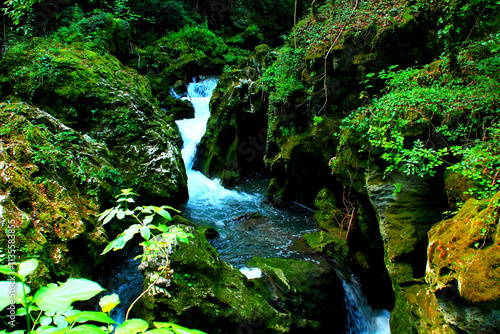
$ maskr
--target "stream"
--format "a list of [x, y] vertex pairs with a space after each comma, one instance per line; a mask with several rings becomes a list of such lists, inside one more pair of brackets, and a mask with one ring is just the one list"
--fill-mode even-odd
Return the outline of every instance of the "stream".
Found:
[[[182, 215], [197, 225], [212, 226], [218, 230], [220, 237], [211, 242], [220, 254], [221, 259], [241, 269], [247, 269], [243, 266], [255, 256], [299, 259], [313, 261], [300, 246], [299, 239], [306, 233], [317, 230], [310, 211], [300, 208], [296, 210], [285, 210], [275, 208], [264, 202], [264, 196], [269, 180], [262, 178], [252, 179], [232, 189], [225, 189], [218, 179], [210, 179], [198, 171], [193, 170], [196, 149], [206, 129], [207, 122], [210, 115], [209, 104], [211, 95], [217, 84], [217, 78], [207, 78], [198, 82], [194, 81], [188, 85], [188, 97], [182, 97], [190, 100], [195, 110], [195, 117], [176, 121], [184, 142], [182, 153], [188, 176], [188, 187], [190, 198]], [[362, 293], [360, 285], [355, 276], [346, 277], [338, 270], [336, 275], [342, 280], [345, 293], [345, 305], [347, 312], [346, 327], [343, 333], [356, 334], [389, 334], [389, 312], [385, 310], [373, 310]], [[139, 262], [128, 259], [121, 264], [110, 277], [103, 278], [98, 281], [109, 293], [118, 292], [123, 303], [110, 314], [118, 322], [123, 322], [127, 306], [141, 293], [143, 281], [137, 267]], [[257, 220], [245, 219], [249, 215], [259, 218]], [[179, 97], [172, 90], [172, 96]], [[120, 275], [123, 270], [126, 274]]]

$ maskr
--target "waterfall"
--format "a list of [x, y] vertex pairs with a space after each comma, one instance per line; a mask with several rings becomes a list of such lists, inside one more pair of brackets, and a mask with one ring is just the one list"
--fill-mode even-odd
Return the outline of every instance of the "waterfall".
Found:
[[188, 189], [190, 196], [189, 207], [193, 207], [199, 205], [212, 207], [216, 210], [220, 209], [220, 206], [231, 201], [255, 201], [254, 196], [240, 192], [231, 191], [223, 187], [218, 179], [210, 179], [200, 172], [193, 170], [193, 166], [197, 147], [206, 130], [207, 122], [210, 115], [209, 105], [211, 95], [217, 84], [217, 79], [213, 78], [209, 78], [199, 82], [193, 82], [188, 85], [188, 97], [182, 98], [189, 100], [193, 105], [195, 112], [195, 117], [190, 119], [184, 119], [176, 121], [178, 127], [184, 142], [182, 150], [182, 155], [185, 165], [188, 178]]
[[344, 333], [347, 334], [390, 334], [390, 329], [389, 322], [390, 316], [389, 311], [384, 309], [380, 310], [376, 310], [372, 309], [363, 293], [362, 294], [361, 285], [354, 275], [350, 275], [349, 279], [346, 278], [340, 270], [336, 270], [337, 276], [342, 280], [342, 284], [345, 292], [345, 304], [347, 312], [347, 316], [346, 327]]

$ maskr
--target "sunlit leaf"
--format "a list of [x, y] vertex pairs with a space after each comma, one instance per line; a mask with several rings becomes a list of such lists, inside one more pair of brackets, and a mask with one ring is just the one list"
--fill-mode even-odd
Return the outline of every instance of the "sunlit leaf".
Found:
[[66, 333], [83, 334], [104, 334], [108, 333], [101, 328], [97, 326], [89, 324], [83, 324], [85, 325], [80, 325], [73, 328], [69, 331]]
[[52, 317], [42, 316], [40, 319], [40, 325], [44, 326], [48, 326], [51, 325], [53, 320]]
[[34, 271], [38, 267], [39, 261], [35, 259], [30, 259], [20, 263], [18, 272], [22, 279], [24, 281], [26, 277]]
[[74, 301], [81, 300], [88, 300], [104, 290], [100, 285], [95, 282], [85, 279], [77, 279], [71, 278], [59, 286], [43, 287], [38, 290], [33, 299], [34, 302], [41, 310], [51, 312], [63, 311], [71, 307], [71, 305]]
[[146, 331], [149, 327], [148, 323], [145, 321], [141, 319], [131, 319], [126, 321], [120, 325], [115, 329], [115, 334], [132, 334]]
[[83, 323], [88, 321], [92, 321], [106, 323], [117, 323], [105, 313], [104, 312], [92, 311], [83, 311], [78, 315], [70, 317], [67, 318], [68, 321], [75, 321], [79, 323]]
[[0, 311], [12, 304], [11, 302], [13, 296], [16, 304], [24, 304], [24, 300], [23, 285], [27, 295], [30, 291], [30, 287], [20, 282], [8, 281], [0, 281]]
[[106, 247], [101, 254], [101, 255], [105, 254], [111, 250], [115, 250], [122, 249], [126, 243], [124, 240], [124, 236], [122, 235], [120, 235], [106, 246]]
[[142, 237], [146, 240], [149, 240], [151, 235], [150, 228], [146, 226], [142, 226], [140, 229], [140, 233]]
[[171, 215], [165, 210], [161, 209], [157, 211], [157, 215], [158, 214], [163, 217], [167, 219], [167, 220], [171, 220]]
[[57, 314], [53, 316], [54, 323], [58, 328], [62, 329], [67, 328], [69, 324], [65, 317], [59, 314]]
[[2, 265], [1, 267], [0, 265], [0, 272], [1, 274], [12, 275], [17, 275], [17, 272], [12, 270], [7, 266]]
[[139, 228], [142, 226], [138, 224], [133, 224], [135, 225], [132, 225], [122, 233], [124, 242], [126, 243], [127, 242], [134, 237], [134, 236], [138, 231], [139, 233]]
[[120, 302], [119, 296], [115, 293], [112, 293], [114, 294], [104, 296], [100, 299], [99, 304], [103, 312], [108, 313], [117, 306]]
[[124, 218], [125, 218], [125, 212], [121, 210], [119, 212], [118, 210], [116, 217], [120, 220]]

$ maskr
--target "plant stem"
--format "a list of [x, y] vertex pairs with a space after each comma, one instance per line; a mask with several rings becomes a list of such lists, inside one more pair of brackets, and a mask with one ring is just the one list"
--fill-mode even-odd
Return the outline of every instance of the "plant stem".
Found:
[[139, 295], [129, 307], [127, 310], [126, 316], [125, 317], [125, 321], [129, 320], [128, 319], [129, 313], [136, 302], [154, 286], [159, 279], [163, 273], [163, 272], [168, 268], [164, 267], [157, 277], [154, 282], [149, 285], [148, 288]]

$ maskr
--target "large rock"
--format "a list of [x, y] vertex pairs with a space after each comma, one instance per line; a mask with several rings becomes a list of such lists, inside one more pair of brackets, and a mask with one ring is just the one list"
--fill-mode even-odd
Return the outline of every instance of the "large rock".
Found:
[[426, 279], [432, 289], [436, 294], [447, 323], [457, 331], [469, 333], [496, 333], [500, 327], [500, 267], [499, 209], [500, 205], [500, 192], [488, 200], [479, 201], [472, 198], [468, 200], [454, 217], [436, 224], [428, 233], [429, 239]]
[[195, 167], [210, 177], [221, 177], [224, 184], [228, 185], [252, 173], [262, 172], [264, 168], [263, 156], [265, 147], [267, 132], [267, 104], [263, 97], [263, 93], [260, 87], [254, 82], [266, 66], [270, 49], [265, 45], [261, 45], [256, 48], [253, 56], [243, 61], [240, 65], [241, 69], [228, 71], [223, 73], [213, 94], [210, 105], [211, 114], [207, 126], [207, 130], [199, 145], [196, 158]]
[[[122, 183], [120, 174], [111, 163], [111, 154], [104, 145], [71, 129], [44, 111], [10, 96], [7, 101], [0, 103], [0, 139], [0, 221], [3, 226], [15, 227], [16, 253], [19, 261], [36, 257], [40, 262], [39, 268], [29, 283], [36, 287], [51, 282], [56, 278], [62, 280], [68, 277], [91, 277], [92, 268], [103, 259], [99, 254], [107, 241], [106, 234], [98, 222], [96, 216], [100, 211], [100, 204], [113, 196], [113, 188]], [[7, 243], [5, 228], [0, 233], [1, 243]]]
[[324, 321], [326, 316], [343, 309], [343, 290], [332, 269], [312, 262], [255, 258], [249, 265], [261, 267], [267, 273], [257, 280], [249, 280], [236, 268], [220, 260], [218, 253], [207, 241], [205, 235], [199, 230], [192, 227], [177, 225], [186, 231], [195, 234], [188, 244], [181, 243], [170, 257], [170, 266], [173, 271], [167, 291], [170, 296], [161, 293], [147, 294], [141, 299], [140, 304], [134, 311], [146, 320], [165, 320], [202, 330], [208, 333], [235, 333], [245, 331], [255, 333], [319, 333], [336, 328], [339, 332], [344, 326], [342, 321]]
[[105, 142], [113, 156], [113, 165], [121, 172], [125, 186], [133, 188], [142, 195], [140, 199], [147, 203], [177, 205], [188, 200], [186, 171], [180, 153], [181, 142], [180, 135], [172, 117], [161, 110], [153, 99], [150, 85], [147, 79], [128, 67], [122, 65], [115, 57], [110, 55], [102, 56], [91, 51], [57, 43], [48, 39], [35, 38], [28, 43], [10, 49], [2, 60], [2, 70], [0, 80], [3, 92], [12, 92], [49, 112], [53, 116], [61, 119], [63, 123], [87, 135], [96, 140]]

